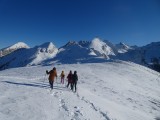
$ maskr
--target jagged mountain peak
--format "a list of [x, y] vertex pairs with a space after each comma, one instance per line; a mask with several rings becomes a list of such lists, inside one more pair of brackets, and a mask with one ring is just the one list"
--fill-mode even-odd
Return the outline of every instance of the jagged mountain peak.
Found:
[[91, 41], [90, 48], [98, 49], [102, 49], [100, 48], [105, 45], [105, 44], [102, 40], [98, 38], [95, 38]]
[[57, 53], [58, 50], [52, 42], [47, 42], [45, 43], [44, 43], [40, 45], [35, 47], [35, 49], [39, 50], [39, 52], [47, 52], [52, 53], [56, 51]]
[[65, 47], [72, 46], [73, 45], [77, 45], [79, 43], [75, 41], [69, 41], [66, 45], [62, 46]]
[[44, 43], [36, 47], [51, 49], [56, 48], [54, 44], [51, 42], [48, 42]]
[[101, 56], [105, 56], [105, 59], [107, 56], [107, 59], [109, 55], [115, 55], [116, 53], [115, 54], [113, 46], [111, 46], [103, 41], [99, 38], [94, 38], [91, 42], [90, 46], [89, 47], [95, 51], [95, 53], [99, 54]]
[[106, 45], [112, 47], [110, 46], [114, 47], [114, 45], [108, 40], [103, 40], [97, 37], [95, 38], [89, 43], [93, 44], [97, 45], [95, 44], [100, 45]]
[[46, 42], [44, 43], [38, 46], [48, 47], [49, 46], [53, 46], [55, 45], [51, 42]]
[[115, 46], [117, 49], [119, 53], [125, 53], [129, 51], [127, 50], [133, 49], [135, 49], [131, 47], [122, 42], [120, 42], [120, 43], [115, 45]]
[[58, 52], [58, 48], [56, 48], [56, 46], [51, 42], [48, 42], [44, 43], [38, 46], [34, 47], [34, 48], [37, 52], [38, 55], [43, 53], [44, 54], [48, 54], [49, 52], [49, 56], [52, 56], [52, 53], [54, 55]]
[[82, 40], [77, 43], [81, 44], [92, 43], [89, 41]]
[[88, 48], [91, 43], [91, 41], [80, 41], [77, 43], [83, 47], [87, 47]]
[[130, 47], [124, 43], [122, 42], [121, 42], [118, 44], [116, 45], [124, 49], [129, 49]]

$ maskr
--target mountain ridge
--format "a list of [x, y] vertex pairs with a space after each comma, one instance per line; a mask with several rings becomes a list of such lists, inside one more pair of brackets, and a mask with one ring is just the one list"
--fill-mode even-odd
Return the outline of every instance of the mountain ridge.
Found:
[[[119, 44], [113, 44], [107, 40], [103, 40], [98, 38], [95, 38], [91, 41], [78, 41], [80, 42], [74, 41], [70, 41], [63, 46], [59, 48], [58, 48], [53, 44], [55, 43], [49, 42], [43, 43], [42, 45], [36, 46], [32, 48], [26, 47], [20, 47], [16, 50], [11, 52], [11, 53], [6, 55], [2, 57], [0, 57], [0, 70], [8, 68], [17, 67], [29, 66], [38, 65], [45, 65], [54, 63], [58, 64], [62, 64], [83, 63], [90, 63], [107, 62], [108, 60], [117, 59], [121, 60], [134, 62], [142, 65], [146, 65], [152, 63], [152, 59], [156, 58], [160, 61], [160, 42], [154, 42], [142, 47], [133, 46], [129, 46], [124, 43], [120, 42]], [[148, 64], [143, 64], [146, 63]]]
[[7, 55], [17, 50], [23, 48], [27, 48], [25, 49], [30, 48], [26, 43], [22, 42], [17, 42], [17, 43], [7, 47], [0, 49], [0, 57]]

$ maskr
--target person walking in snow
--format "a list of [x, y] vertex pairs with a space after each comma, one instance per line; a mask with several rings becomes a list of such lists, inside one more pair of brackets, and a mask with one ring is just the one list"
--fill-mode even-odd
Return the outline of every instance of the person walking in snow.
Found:
[[57, 80], [57, 74], [55, 66], [53, 69], [48, 72], [48, 70], [46, 70], [46, 74], [49, 74], [49, 79], [48, 77], [49, 81], [49, 82], [51, 89], [53, 89], [53, 85], [55, 77], [56, 77]]
[[75, 88], [75, 93], [77, 89], [77, 84], [78, 78], [77, 71], [74, 71], [74, 73], [72, 77], [73, 83], [73, 88]]
[[72, 71], [70, 71], [67, 77], [68, 80], [67, 89], [70, 84], [71, 89], [73, 89], [73, 85], [72, 76]]
[[64, 81], [65, 75], [63, 70], [60, 76], [61, 78], [61, 83], [64, 84]]

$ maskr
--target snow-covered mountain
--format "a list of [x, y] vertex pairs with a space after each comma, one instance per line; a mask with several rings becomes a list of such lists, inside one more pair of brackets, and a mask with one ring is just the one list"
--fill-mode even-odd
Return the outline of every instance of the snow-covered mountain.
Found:
[[118, 53], [125, 53], [129, 51], [130, 50], [134, 49], [134, 46], [133, 48], [129, 46], [124, 43], [120, 42], [120, 43], [115, 45], [115, 46], [118, 51]]
[[160, 42], [154, 42], [152, 43], [147, 45], [143, 47], [142, 46], [142, 51], [141, 52], [144, 58], [147, 63], [151, 63], [154, 58], [157, 58], [160, 62]]
[[113, 44], [107, 41], [102, 41], [101, 39], [97, 38], [96, 38], [91, 41], [80, 41], [78, 42], [74, 41], [70, 41], [65, 45], [60, 48], [57, 54], [53, 59], [49, 60], [49, 63], [46, 60], [46, 63], [51, 64], [54, 60], [55, 61], [59, 63], [71, 63], [90, 63], [105, 62], [105, 61], [110, 59], [110, 56], [115, 56], [117, 53], [117, 51]]
[[65, 45], [61, 47], [58, 49], [52, 44], [54, 43], [49, 43], [49, 42], [39, 46], [37, 46], [33, 48], [28, 48], [27, 45], [20, 43], [16, 45], [11, 46], [13, 47], [6, 48], [6, 50], [10, 51], [10, 49], [14, 49], [15, 51], [10, 53], [9, 55], [4, 56], [0, 58], [0, 70], [12, 67], [18, 67], [36, 65], [46, 65], [56, 63], [64, 64], [81, 63], [98, 63], [105, 62], [112, 59], [117, 59], [127, 61], [131, 61], [142, 65], [146, 65], [151, 63], [155, 59], [160, 60], [160, 42], [152, 43], [148, 45], [141, 47], [133, 46], [129, 46], [123, 43], [120, 43], [115, 45], [110, 42], [107, 40], [103, 40], [99, 38], [95, 38], [91, 41], [80, 41], [78, 42], [74, 41], [70, 41]]
[[154, 42], [152, 43], [142, 47], [138, 47], [137, 49], [132, 49], [127, 52], [123, 54], [118, 54], [116, 57], [116, 59], [122, 59], [120, 60], [130, 61], [140, 64], [149, 64], [153, 62], [153, 58], [154, 60], [155, 58], [160, 61], [160, 42]]
[[6, 56], [0, 58], [0, 67], [1, 71], [3, 69], [15, 67], [19, 67], [35, 65], [41, 64], [44, 60], [51, 58], [52, 58], [57, 54], [58, 50], [54, 45], [53, 43], [49, 42], [47, 43], [45, 43], [39, 46], [37, 46], [33, 48], [23, 49], [19, 49], [11, 53]]
[[28, 48], [30, 47], [26, 44], [22, 42], [19, 42], [15, 44], [8, 47], [4, 48], [0, 50], [0, 57], [2, 57], [11, 53], [19, 49], [24, 48]]
[[58, 63], [66, 64], [77, 63], [82, 63], [97, 62], [105, 61], [104, 58], [97, 56], [97, 54], [91, 49], [89, 49], [86, 45], [85, 47], [81, 44], [78, 43], [80, 42], [71, 41], [69, 42], [65, 45], [59, 49], [57, 54], [52, 60], [51, 58], [49, 62], [56, 61]]
[[66, 77], [70, 70], [76, 70], [78, 74], [77, 92], [75, 93], [69, 89], [64, 86], [68, 83], [62, 84], [60, 82], [60, 77], [57, 78], [52, 91], [50, 91], [48, 80], [48, 76], [45, 76], [45, 71], [52, 69], [53, 66], [47, 66], [27, 67], [17, 68], [0, 71], [0, 120], [159, 120], [160, 116], [160, 78], [158, 77], [160, 74], [148, 68], [133, 63], [120, 61], [116, 61], [112, 62], [100, 63], [74, 64], [70, 64], [56, 65], [58, 76], [60, 76], [61, 71], [64, 70]]
[[[145, 46], [140, 47], [134, 46], [129, 46], [124, 43], [120, 43], [115, 45], [110, 42], [106, 40], [102, 40], [98, 38], [96, 38], [91, 41], [70, 42], [60, 49], [60, 50], [57, 56], [59, 56], [58, 59], [56, 58], [54, 59], [61, 60], [59, 61], [63, 60], [62, 64], [63, 63], [74, 63], [78, 62], [82, 63], [87, 62], [87, 63], [96, 62], [91, 59], [95, 58], [101, 58], [101, 60], [100, 61], [96, 60], [97, 63], [98, 62], [103, 62], [110, 59], [118, 59], [127, 61], [131, 61], [142, 65], [147, 65], [153, 62], [154, 59], [156, 59], [160, 61], [160, 42], [156, 42], [149, 44]], [[66, 61], [68, 62], [63, 62]]]
[[97, 38], [96, 38], [92, 40], [90, 45], [89, 48], [93, 50], [96, 54], [96, 55], [100, 56], [104, 56], [104, 57], [109, 59], [110, 54], [111, 56], [115, 56], [117, 54], [117, 50], [116, 52], [114, 47], [113, 49], [113, 46], [110, 45], [112, 44], [106, 41], [102, 41], [101, 39]]

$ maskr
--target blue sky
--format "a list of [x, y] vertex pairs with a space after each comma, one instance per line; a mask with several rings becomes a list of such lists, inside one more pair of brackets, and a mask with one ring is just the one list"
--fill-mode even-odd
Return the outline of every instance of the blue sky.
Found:
[[63, 45], [70, 40], [80, 41], [81, 40], [91, 40], [95, 37], [99, 37], [110, 41], [113, 43], [123, 42], [130, 45], [136, 45], [140, 46], [145, 45], [152, 42], [160, 41], [160, 0], [0, 0], [0, 48], [2, 48], [13, 44], [19, 41], [25, 42], [27, 44], [32, 47], [36, 45], [39, 45], [45, 42], [51, 41], [58, 47]]

